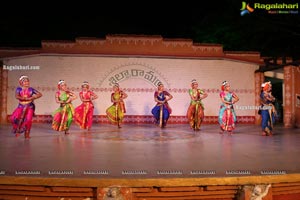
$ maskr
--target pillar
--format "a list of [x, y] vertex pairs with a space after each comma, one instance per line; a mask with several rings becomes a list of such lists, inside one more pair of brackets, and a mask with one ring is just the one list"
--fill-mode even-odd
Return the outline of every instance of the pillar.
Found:
[[0, 61], [0, 67], [1, 65], [0, 74], [0, 90], [1, 88], [0, 96], [0, 114], [1, 112], [0, 119], [0, 124], [4, 124], [7, 123], [7, 103], [8, 85], [8, 70], [4, 70], [3, 63], [4, 62]]
[[297, 84], [297, 88], [295, 84], [296, 95], [295, 98], [296, 103], [295, 118], [295, 126], [298, 128], [300, 128], [300, 66], [296, 67], [294, 67], [295, 71], [295, 83]]
[[[264, 81], [264, 73], [262, 72], [256, 72], [255, 75], [255, 106], [260, 106], [261, 102], [260, 97], [261, 89], [261, 85]], [[261, 122], [261, 118], [259, 114], [258, 115], [258, 110], [255, 110], [255, 124], [260, 124]]]
[[284, 127], [290, 128], [295, 126], [295, 109], [296, 105], [295, 104], [296, 97], [295, 90], [296, 92], [295, 72], [296, 68], [293, 66], [285, 66], [284, 69], [284, 95], [283, 115], [283, 119]]

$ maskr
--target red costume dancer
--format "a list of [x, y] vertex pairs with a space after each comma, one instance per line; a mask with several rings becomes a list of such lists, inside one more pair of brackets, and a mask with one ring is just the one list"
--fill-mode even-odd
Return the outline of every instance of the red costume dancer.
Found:
[[89, 88], [90, 87], [88, 82], [86, 81], [82, 83], [82, 90], [79, 94], [82, 104], [75, 108], [75, 114], [74, 118], [76, 123], [81, 127], [79, 128], [90, 130], [90, 129], [92, 125], [94, 106], [92, 100], [94, 100], [98, 98], [98, 96], [92, 92]]

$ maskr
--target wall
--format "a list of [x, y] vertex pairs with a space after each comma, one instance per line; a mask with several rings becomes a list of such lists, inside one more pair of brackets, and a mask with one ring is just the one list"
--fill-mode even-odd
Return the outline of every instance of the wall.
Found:
[[[16, 70], [8, 71], [8, 97], [7, 112], [9, 116], [17, 106], [17, 101], [14, 97], [14, 93], [15, 89], [18, 85], [18, 79], [22, 74], [29, 75], [31, 82], [31, 86], [43, 93], [43, 98], [36, 100], [36, 115], [49, 117], [58, 106], [55, 102], [54, 96], [57, 89], [57, 83], [60, 79], [64, 79], [67, 83], [71, 90], [78, 94], [80, 90], [80, 86], [83, 81], [89, 81], [92, 88], [99, 97], [95, 102], [95, 115], [102, 116], [100, 120], [105, 121], [105, 109], [111, 105], [110, 99], [111, 89], [114, 82], [118, 82], [123, 90], [129, 94], [126, 100], [127, 112], [127, 116], [141, 116], [137, 119], [132, 119], [135, 121], [141, 119], [143, 123], [153, 121], [151, 114], [151, 110], [154, 105], [153, 95], [159, 81], [163, 82], [166, 89], [175, 97], [169, 102], [173, 110], [172, 116], [174, 123], [186, 123], [186, 111], [188, 107], [190, 99], [187, 91], [190, 87], [190, 83], [192, 79], [197, 79], [199, 83], [199, 87], [205, 89], [209, 95], [207, 99], [203, 100], [205, 107], [205, 113], [207, 122], [216, 122], [220, 103], [219, 92], [222, 81], [226, 80], [231, 83], [233, 89], [241, 99], [236, 106], [236, 111], [240, 121], [248, 123], [254, 123], [255, 110], [248, 108], [255, 105], [254, 89], [254, 71], [258, 68], [258, 64], [251, 64], [247, 62], [237, 61], [228, 59], [204, 58], [153, 57], [123, 56], [78, 55], [66, 54], [62, 55], [54, 54], [43, 54], [5, 59], [3, 65], [10, 66], [39, 66], [39, 69], [33, 70]], [[78, 99], [73, 102], [75, 107], [80, 104], [80, 100]]]

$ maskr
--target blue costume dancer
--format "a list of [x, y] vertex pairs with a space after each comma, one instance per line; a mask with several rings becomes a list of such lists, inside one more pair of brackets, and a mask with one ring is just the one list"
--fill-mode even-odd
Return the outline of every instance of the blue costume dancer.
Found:
[[154, 94], [154, 98], [155, 102], [157, 102], [156, 106], [152, 109], [152, 113], [156, 120], [156, 122], [162, 128], [166, 126], [168, 120], [172, 110], [168, 104], [168, 101], [172, 99], [173, 97], [169, 92], [165, 91], [164, 90], [164, 86], [161, 82], [160, 84], [159, 82], [158, 89]]
[[262, 134], [263, 136], [267, 136], [272, 135], [273, 125], [275, 122], [275, 117], [276, 111], [274, 105], [271, 103], [275, 101], [275, 97], [273, 97], [272, 92], [271, 94], [272, 88], [271, 82], [266, 82], [262, 84], [262, 93], [261, 91], [260, 97], [262, 105], [260, 109], [260, 113], [262, 117], [261, 125], [262, 127]]

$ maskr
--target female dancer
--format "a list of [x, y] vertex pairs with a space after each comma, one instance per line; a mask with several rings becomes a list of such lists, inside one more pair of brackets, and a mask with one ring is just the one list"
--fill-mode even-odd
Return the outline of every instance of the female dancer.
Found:
[[89, 83], [86, 81], [84, 81], [81, 86], [82, 87], [82, 91], [79, 94], [82, 104], [75, 108], [75, 112], [74, 119], [76, 123], [81, 127], [79, 128], [90, 130], [90, 129], [92, 125], [94, 106], [92, 100], [94, 100], [98, 98], [98, 97], [95, 93], [88, 89], [90, 88]]
[[123, 100], [126, 98], [127, 98], [127, 94], [124, 91], [120, 90], [119, 84], [117, 82], [113, 87], [113, 92], [111, 95], [111, 102], [113, 102], [113, 105], [109, 107], [106, 111], [107, 116], [110, 121], [114, 124], [118, 125], [118, 128], [121, 128], [121, 124], [124, 117], [124, 113], [126, 113], [125, 105]]
[[198, 84], [196, 80], [194, 78], [192, 81], [191, 87], [193, 88], [189, 89], [189, 93], [191, 100], [190, 105], [187, 112], [187, 116], [190, 124], [190, 127], [195, 130], [200, 130], [200, 127], [202, 122], [204, 118], [204, 108], [203, 104], [201, 100], [207, 97], [208, 95], [204, 90], [198, 89]]
[[60, 104], [60, 107], [54, 112], [53, 117], [52, 128], [57, 131], [64, 131], [66, 135], [69, 134], [69, 129], [71, 124], [73, 120], [74, 110], [74, 108], [71, 102], [75, 99], [77, 98], [75, 94], [67, 90], [67, 86], [64, 80], [60, 80], [58, 83], [58, 90], [55, 95], [56, 102]]
[[34, 100], [39, 98], [43, 95], [40, 92], [30, 86], [30, 82], [28, 76], [22, 76], [19, 79], [19, 81], [20, 87], [17, 87], [15, 94], [15, 98], [19, 100], [19, 104], [17, 108], [15, 109], [10, 118], [11, 123], [12, 122], [13, 128], [13, 132], [14, 132], [16, 137], [18, 137], [21, 133], [25, 132], [25, 138], [28, 139], [30, 138], [30, 132], [32, 124], [32, 120], [35, 110]]
[[274, 106], [273, 103], [275, 101], [275, 97], [272, 94], [272, 87], [271, 82], [266, 82], [262, 84], [262, 93], [261, 91], [260, 97], [262, 105], [260, 111], [260, 113], [262, 117], [261, 125], [262, 127], [262, 135], [264, 136], [268, 136], [272, 135], [273, 125], [275, 123], [275, 119], [276, 111]]
[[228, 131], [229, 134], [232, 134], [233, 129], [234, 131], [236, 120], [236, 114], [233, 107], [233, 104], [239, 101], [239, 99], [237, 95], [233, 92], [230, 91], [230, 84], [226, 81], [225, 80], [222, 84], [221, 89], [220, 96], [222, 103], [220, 107], [218, 120], [220, 125], [221, 130], [220, 134], [222, 134], [225, 132], [223, 131]]
[[152, 113], [156, 120], [156, 124], [160, 124], [158, 125], [162, 128], [166, 126], [168, 120], [172, 110], [168, 104], [168, 101], [172, 99], [173, 97], [170, 93], [164, 90], [164, 85], [161, 83], [158, 84], [158, 89], [154, 94], [154, 98], [155, 102], [157, 102], [156, 106], [152, 109]]

